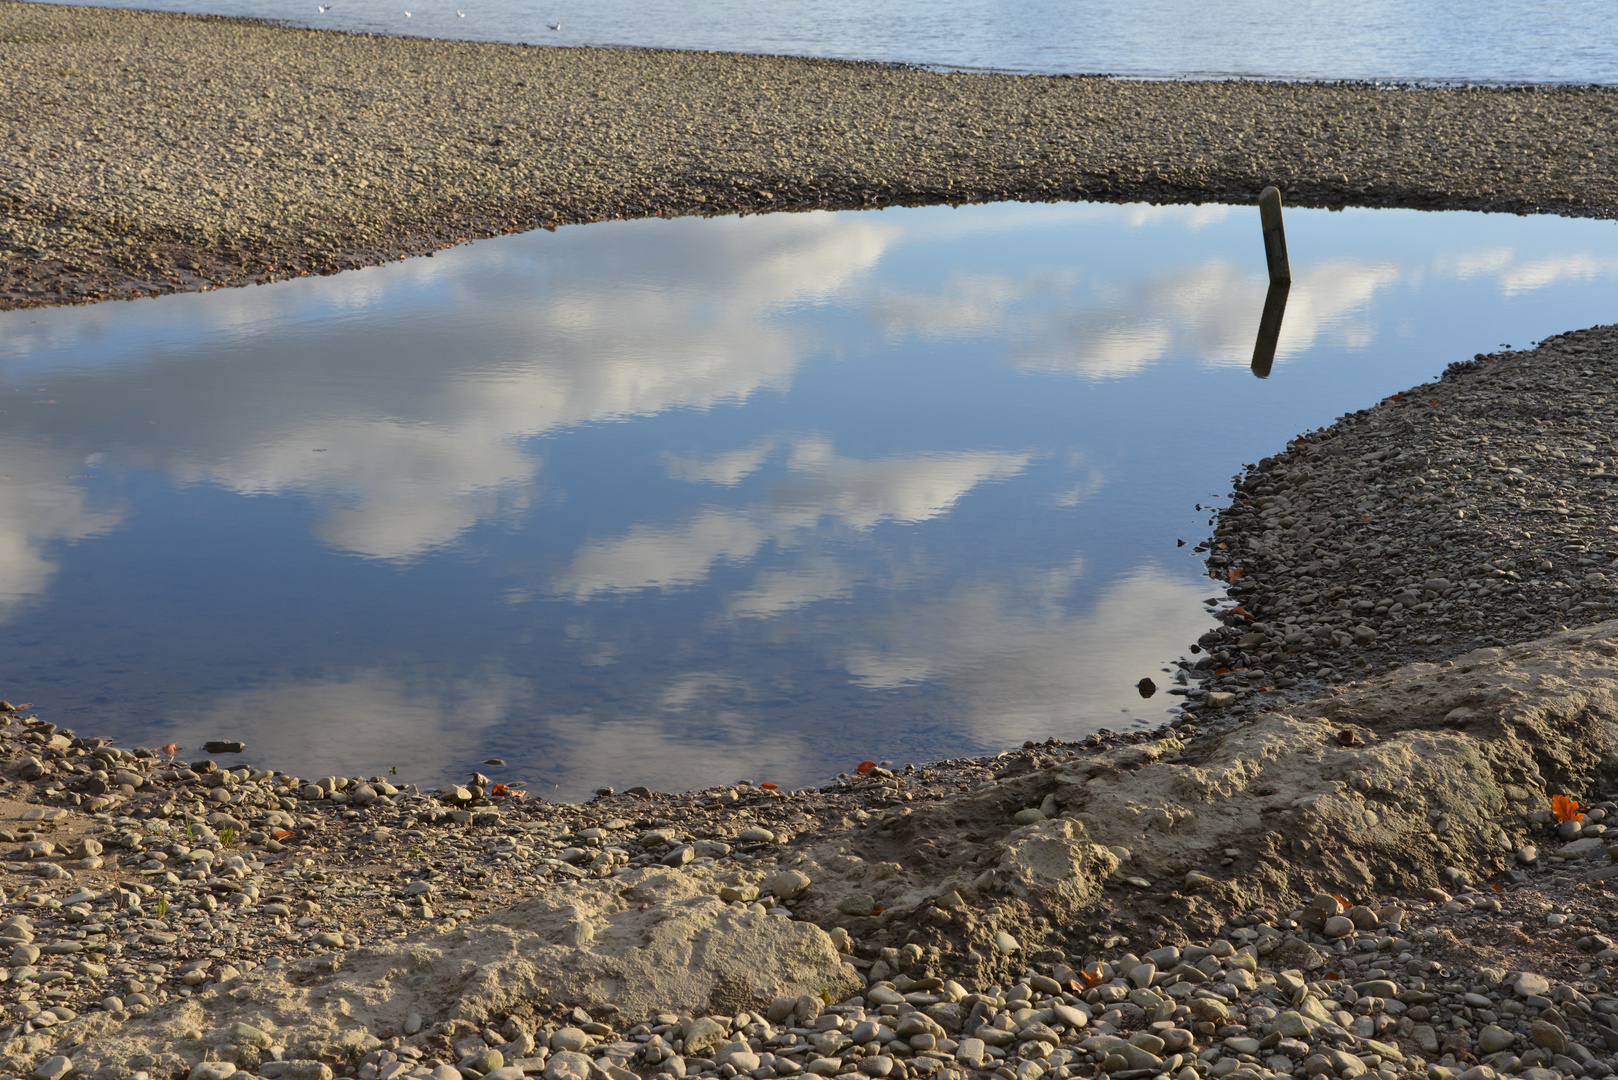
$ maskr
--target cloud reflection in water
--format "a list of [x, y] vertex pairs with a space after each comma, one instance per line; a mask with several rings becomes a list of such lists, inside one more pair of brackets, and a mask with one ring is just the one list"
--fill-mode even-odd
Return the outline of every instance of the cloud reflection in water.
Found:
[[[1202, 632], [1209, 582], [1174, 541], [1204, 528], [1187, 508], [1216, 496], [1231, 472], [1306, 427], [1435, 373], [1451, 358], [1604, 313], [1618, 245], [1582, 240], [1595, 225], [1480, 218], [1452, 233], [1449, 216], [1288, 213], [1296, 276], [1270, 381], [1246, 375], [1266, 288], [1255, 215], [1245, 208], [1008, 206], [613, 224], [503, 239], [388, 268], [269, 287], [0, 317], [5, 465], [0, 483], [0, 616], [29, 627], [0, 653], [7, 670], [49, 682], [65, 714], [118, 719], [133, 742], [243, 735], [260, 759], [305, 771], [403, 769], [443, 778], [492, 751], [568, 796], [617, 780], [677, 788], [750, 774], [792, 784], [874, 755], [918, 759], [1163, 716], [1132, 689]], [[103, 614], [139, 609], [126, 639]]]

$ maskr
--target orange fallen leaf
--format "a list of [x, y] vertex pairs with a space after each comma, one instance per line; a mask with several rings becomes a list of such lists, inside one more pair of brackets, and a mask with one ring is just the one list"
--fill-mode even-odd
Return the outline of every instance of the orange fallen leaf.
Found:
[[496, 783], [491, 789], [490, 794], [496, 796], [506, 795], [511, 793], [511, 789], [504, 783]]
[[1322, 976], [1324, 980], [1331, 981], [1338, 981], [1341, 977], [1339, 973], [1333, 972], [1327, 972]]
[[1503, 886], [1497, 883], [1492, 883], [1491, 886], [1492, 890], [1496, 892], [1503, 892]]
[[1582, 821], [1584, 817], [1581, 807], [1577, 800], [1564, 795], [1557, 795], [1552, 798], [1552, 810], [1559, 822]]
[[1239, 567], [1233, 567], [1228, 570], [1227, 575], [1228, 581], [1233, 583], [1241, 579], [1244, 575], [1244, 569]]
[[1345, 908], [1354, 906], [1353, 905], [1352, 901], [1345, 897], [1339, 894], [1332, 894], [1334, 898], [1340, 902]]
[[886, 908], [882, 905], [874, 905], [872, 909], [872, 914], [875, 915], [881, 914]]
[[279, 841], [294, 835], [294, 831], [284, 830], [276, 830], [272, 835], [275, 840]]
[[179, 751], [184, 748], [178, 744], [172, 742], [159, 748], [162, 752], [166, 754], [169, 760], [173, 760]]
[[778, 785], [771, 782], [764, 782], [759, 785], [762, 789], [771, 791], [778, 790]]
[[1220, 675], [1230, 673], [1232, 669], [1228, 667], [1220, 667], [1215, 669], [1215, 674]]
[[876, 762], [868, 760], [861, 763], [856, 767], [855, 772], [860, 775], [868, 775], [872, 769], [876, 767]]
[[1095, 988], [1103, 983], [1105, 979], [1098, 964], [1090, 970], [1080, 972], [1079, 977], [1083, 982], [1087, 989]]

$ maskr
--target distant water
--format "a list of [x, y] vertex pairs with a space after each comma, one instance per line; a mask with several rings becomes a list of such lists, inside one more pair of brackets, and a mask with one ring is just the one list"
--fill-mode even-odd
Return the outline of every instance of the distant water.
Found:
[[1618, 12], [1612, 0], [1333, 0], [1004, 0], [810, 0], [766, 4], [728, 0], [337, 0], [322, 14], [315, 0], [160, 0], [132, 5], [162, 10], [281, 19], [303, 26], [435, 37], [588, 46], [620, 45], [892, 61], [944, 67], [1058, 74], [1100, 73], [1131, 77], [1215, 79], [1233, 77], [1506, 83], [1618, 84]]

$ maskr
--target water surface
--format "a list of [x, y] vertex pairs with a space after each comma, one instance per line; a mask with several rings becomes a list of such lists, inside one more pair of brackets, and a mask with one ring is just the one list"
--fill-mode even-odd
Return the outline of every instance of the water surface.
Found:
[[619, 45], [814, 56], [1054, 74], [1102, 74], [1154, 78], [1228, 78], [1335, 79], [1496, 83], [1618, 83], [1618, 24], [1610, 0], [1334, 0], [955, 0], [945, 3], [910, 0], [803, 0], [790, 4], [762, 4], [725, 0], [335, 0], [324, 13], [314, 0], [144, 0], [140, 8], [283, 19], [302, 26], [421, 36], [570, 45]]
[[1486, 350], [1613, 318], [1618, 242], [1614, 223], [1403, 211], [1288, 211], [1295, 279], [1269, 379], [1248, 371], [1266, 288], [1256, 209], [1018, 204], [599, 224], [492, 240], [401, 264], [256, 288], [0, 315], [0, 688], [74, 729], [143, 746], [241, 736], [254, 759], [310, 774], [338, 771], [438, 781], [497, 756], [541, 793], [576, 797], [603, 783], [679, 788], [746, 777], [797, 786], [869, 758], [914, 761], [1163, 720], [1169, 700], [1135, 693], [1210, 625], [1202, 602], [1218, 593], [1191, 551], [1232, 473], [1298, 434]]

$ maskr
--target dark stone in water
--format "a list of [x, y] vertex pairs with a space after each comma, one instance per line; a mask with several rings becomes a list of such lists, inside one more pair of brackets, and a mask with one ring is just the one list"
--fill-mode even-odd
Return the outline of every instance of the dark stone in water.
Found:
[[1136, 686], [1142, 698], [1149, 698], [1153, 696], [1158, 689], [1155, 683], [1151, 678], [1147, 677], [1141, 679]]
[[245, 742], [233, 740], [212, 740], [206, 742], [203, 748], [207, 753], [230, 754], [239, 754], [245, 750]]

